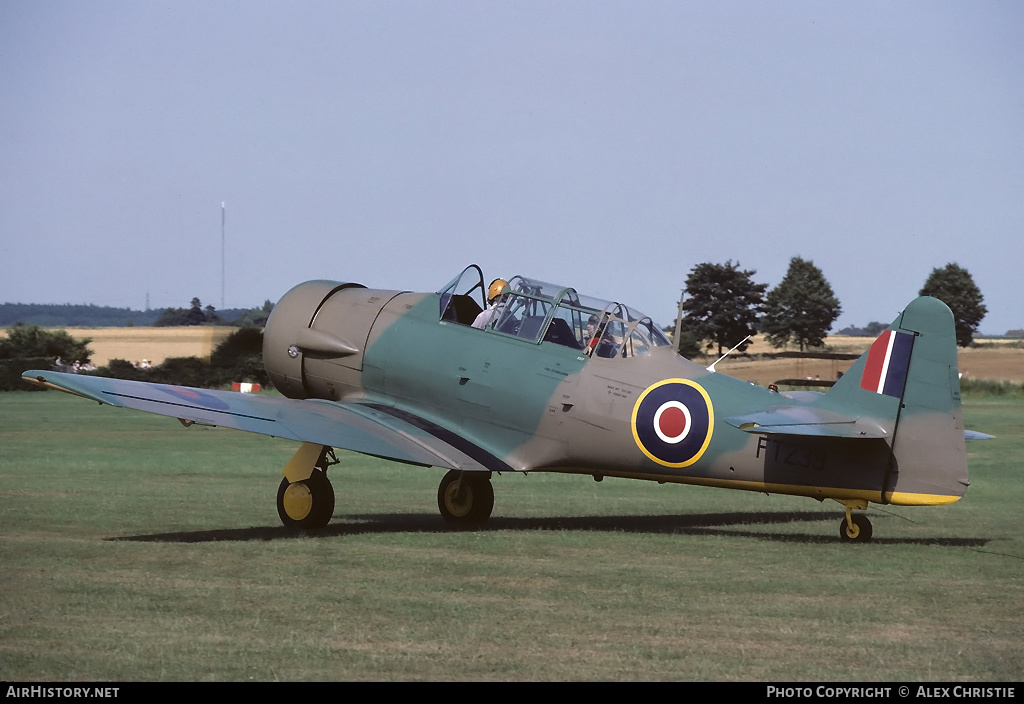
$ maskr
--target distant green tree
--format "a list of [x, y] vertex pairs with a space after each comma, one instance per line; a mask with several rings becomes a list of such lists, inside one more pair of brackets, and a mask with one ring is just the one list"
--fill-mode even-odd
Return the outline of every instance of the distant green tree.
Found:
[[933, 269], [920, 292], [921, 296], [932, 296], [944, 302], [952, 311], [955, 324], [957, 344], [963, 348], [970, 345], [981, 321], [987, 312], [982, 295], [969, 272], [955, 263], [951, 263], [940, 269]]
[[269, 380], [264, 369], [262, 352], [263, 342], [263, 330], [257, 326], [243, 326], [230, 335], [211, 353], [210, 366], [220, 372], [222, 383], [253, 381], [266, 386]]
[[841, 311], [841, 306], [820, 269], [810, 261], [797, 257], [793, 257], [783, 281], [767, 294], [761, 326], [761, 331], [774, 347], [784, 347], [791, 339], [799, 344], [801, 352], [808, 347], [819, 347]]
[[[707, 341], [708, 350], [717, 345], [719, 355], [725, 349], [733, 347], [747, 336], [757, 333], [757, 322], [763, 306], [763, 298], [767, 285], [754, 283], [752, 277], [757, 271], [739, 269], [739, 263], [733, 264], [730, 259], [726, 264], [701, 263], [695, 266], [686, 280], [686, 298], [683, 303], [683, 313], [682, 330], [697, 340]], [[747, 342], [738, 349], [745, 350]]]
[[693, 333], [684, 328], [680, 330], [679, 340], [676, 342], [678, 354], [688, 359], [692, 359], [702, 354], [701, 341], [696, 338]]
[[265, 327], [268, 318], [274, 307], [270, 300], [266, 300], [262, 307], [258, 309], [254, 308], [247, 311], [234, 321], [234, 324], [240, 326], [252, 326]]
[[129, 361], [122, 359], [115, 358], [109, 360], [106, 366], [98, 368], [94, 373], [95, 375], [135, 381], [148, 380], [147, 373], [151, 368], [142, 369], [137, 367]]
[[152, 324], [157, 327], [170, 326], [183, 326], [190, 325], [187, 309], [179, 308], [166, 308]]
[[76, 339], [64, 330], [47, 330], [37, 325], [16, 323], [8, 329], [6, 338], [0, 338], [0, 359], [39, 357], [50, 358], [54, 361], [60, 357], [62, 364], [70, 365], [77, 361], [83, 364], [89, 362], [93, 351], [87, 347], [92, 338]]
[[167, 358], [160, 364], [147, 370], [146, 380], [159, 383], [208, 388], [218, 385], [217, 381], [212, 377], [210, 365], [206, 361], [195, 356], [185, 357]]
[[207, 322], [207, 317], [202, 308], [202, 306], [199, 298], [193, 298], [189, 309], [186, 314], [188, 325], [201, 325]]
[[207, 305], [204, 310], [205, 322], [206, 324], [219, 325], [224, 325], [224, 320], [217, 313], [215, 309], [212, 305]]
[[192, 326], [208, 324], [215, 325], [224, 324], [212, 305], [208, 305], [204, 311], [199, 298], [192, 298], [189, 309], [177, 308], [166, 308], [154, 322], [153, 326]]
[[871, 337], [876, 337], [889, 327], [888, 325], [877, 321], [872, 321], [862, 328], [854, 326], [849, 326], [839, 331], [838, 334], [841, 335]]

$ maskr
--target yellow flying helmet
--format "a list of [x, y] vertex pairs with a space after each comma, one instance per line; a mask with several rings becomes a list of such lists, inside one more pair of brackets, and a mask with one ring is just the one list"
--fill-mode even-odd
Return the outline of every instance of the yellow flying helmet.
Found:
[[491, 282], [488, 292], [488, 302], [493, 302], [504, 290], [508, 286], [507, 282], [503, 279], [498, 278]]

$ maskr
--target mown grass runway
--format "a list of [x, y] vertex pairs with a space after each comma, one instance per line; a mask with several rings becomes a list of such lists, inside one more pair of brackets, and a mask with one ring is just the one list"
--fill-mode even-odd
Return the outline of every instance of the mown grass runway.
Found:
[[946, 508], [871, 508], [876, 540], [862, 546], [838, 542], [839, 505], [803, 499], [621, 480], [539, 475], [495, 477], [495, 515], [483, 530], [450, 532], [436, 512], [436, 489], [442, 470], [412, 468], [348, 454], [331, 474], [339, 500], [331, 526], [312, 536], [282, 529], [273, 505], [281, 468], [296, 447], [293, 443], [228, 430], [181, 426], [173, 420], [113, 409], [52, 392], [0, 394], [0, 680], [59, 680], [490, 680], [1019, 681], [1024, 673], [1024, 545], [1021, 517], [1024, 404], [1020, 399], [966, 399], [966, 424], [998, 438], [969, 444], [972, 486], [963, 500]]

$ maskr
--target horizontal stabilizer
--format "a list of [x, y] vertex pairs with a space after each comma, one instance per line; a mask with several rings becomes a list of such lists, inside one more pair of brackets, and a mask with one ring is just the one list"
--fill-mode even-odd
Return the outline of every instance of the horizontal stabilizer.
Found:
[[[936, 298], [920, 297], [911, 302], [823, 397], [789, 398], [780, 394], [776, 405], [759, 412], [727, 418], [727, 422], [747, 432], [774, 435], [837, 438], [875, 438], [876, 450], [888, 455], [884, 477], [880, 481], [883, 501], [896, 504], [949, 503], [961, 497], [969, 483], [964, 438], [981, 439], [982, 434], [965, 431], [961, 404], [954, 319], [949, 307]], [[876, 447], [881, 440], [887, 448]]]
[[884, 438], [888, 435], [883, 428], [835, 411], [819, 407], [791, 405], [774, 407], [764, 411], [726, 418], [726, 422], [733, 426], [750, 433], [759, 434], [776, 434], [827, 437], [860, 438]]

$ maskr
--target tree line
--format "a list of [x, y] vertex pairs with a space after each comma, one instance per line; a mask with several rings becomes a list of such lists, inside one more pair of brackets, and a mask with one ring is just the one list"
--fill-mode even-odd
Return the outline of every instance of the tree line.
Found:
[[0, 327], [8, 327], [20, 322], [47, 327], [114, 327], [192, 325], [224, 325], [240, 327], [244, 325], [264, 325], [274, 305], [268, 300], [259, 308], [236, 308], [217, 311], [210, 305], [203, 307], [198, 298], [193, 298], [188, 308], [170, 308], [141, 311], [134, 309], [91, 305], [0, 303]]
[[191, 301], [189, 308], [167, 308], [156, 318], [152, 325], [157, 327], [166, 326], [223, 325], [264, 327], [274, 306], [269, 300], [265, 301], [262, 308], [246, 309], [237, 309], [220, 313], [211, 305], [203, 307], [199, 298], [195, 297]]
[[[679, 353], [692, 357], [717, 348], [718, 354], [739, 344], [739, 351], [744, 351], [748, 344], [742, 340], [760, 332], [773, 347], [779, 348], [791, 343], [798, 345], [801, 351], [820, 346], [843, 309], [821, 270], [811, 262], [798, 256], [791, 258], [785, 278], [769, 292], [767, 285], [753, 280], [756, 270], [744, 270], [730, 260], [724, 264], [702, 263], [695, 266], [687, 277], [685, 293], [677, 326]], [[967, 270], [951, 262], [944, 267], [933, 269], [920, 291], [920, 295], [937, 297], [951, 308], [955, 322], [957, 345], [969, 346], [987, 310], [981, 293]], [[886, 328], [885, 324], [872, 322], [866, 328], [876, 335]]]

